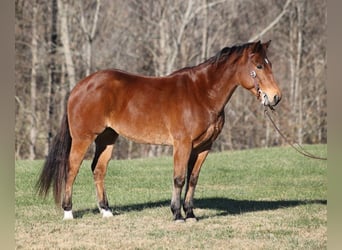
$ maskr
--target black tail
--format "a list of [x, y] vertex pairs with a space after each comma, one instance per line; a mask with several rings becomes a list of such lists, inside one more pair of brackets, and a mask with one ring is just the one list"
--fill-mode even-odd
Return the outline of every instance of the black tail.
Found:
[[64, 187], [66, 180], [68, 171], [69, 163], [69, 157], [71, 146], [72, 139], [70, 134], [67, 115], [66, 113], [63, 118], [60, 130], [53, 140], [50, 150], [45, 162], [41, 173], [36, 185], [37, 191], [40, 196], [46, 197], [52, 184], [53, 190], [53, 194], [56, 204], [59, 205], [61, 204], [62, 195], [64, 191]]

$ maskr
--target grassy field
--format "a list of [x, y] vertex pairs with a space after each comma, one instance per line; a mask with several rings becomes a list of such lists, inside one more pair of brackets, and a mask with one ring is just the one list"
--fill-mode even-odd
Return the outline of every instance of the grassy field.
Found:
[[[326, 249], [327, 243], [327, 162], [309, 159], [300, 155], [289, 147], [260, 149], [210, 154], [202, 169], [195, 196], [195, 214], [199, 217], [199, 222], [174, 224], [169, 207], [172, 189], [172, 158], [165, 158], [118, 161], [111, 161], [106, 177], [107, 193], [114, 217], [103, 219], [98, 212], [95, 202], [95, 193], [89, 161], [84, 162], [74, 186], [73, 206], [75, 219], [71, 221], [62, 221], [62, 211], [55, 208], [52, 198], [43, 200], [35, 195], [34, 186], [43, 161], [16, 161], [15, 184], [15, 240], [17, 249], [175, 249]], [[305, 146], [312, 153], [324, 156], [327, 154], [327, 145]]]

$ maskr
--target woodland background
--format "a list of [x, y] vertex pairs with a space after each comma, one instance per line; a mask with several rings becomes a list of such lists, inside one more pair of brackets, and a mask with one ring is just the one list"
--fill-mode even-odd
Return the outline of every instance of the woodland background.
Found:
[[[299, 143], [327, 143], [327, 58], [326, 54], [327, 34], [327, 0], [321, 0], [174, 0], [123, 0], [88, 0], [76, 1], [54, 0], [15, 0], [15, 111], [16, 115], [15, 128], [15, 159], [41, 159], [46, 156], [51, 140], [58, 130], [65, 107], [65, 100], [68, 93], [79, 80], [98, 69], [115, 68], [146, 75], [166, 75], [179, 68], [197, 64], [214, 55], [224, 47], [259, 40], [265, 41], [272, 40], [269, 50], [269, 58], [272, 62], [274, 74], [283, 93], [283, 99], [277, 108], [275, 118], [281, 129]], [[262, 106], [248, 91], [238, 88], [225, 109], [226, 123], [222, 132], [212, 148], [216, 151], [276, 146], [285, 144], [264, 116]], [[120, 137], [113, 153], [113, 158], [119, 159], [168, 155], [172, 153], [172, 147], [137, 144]], [[88, 157], [92, 152], [94, 147], [90, 147]]]

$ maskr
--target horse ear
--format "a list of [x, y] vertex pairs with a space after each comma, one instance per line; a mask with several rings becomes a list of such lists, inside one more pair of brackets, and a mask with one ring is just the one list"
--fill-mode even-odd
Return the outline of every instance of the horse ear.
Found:
[[267, 50], [271, 42], [271, 40], [269, 40], [269, 41], [263, 44], [263, 48], [266, 50]]
[[255, 43], [254, 43], [251, 51], [253, 52], [251, 53], [254, 53], [258, 51], [261, 44], [261, 41], [260, 40], [258, 41]]

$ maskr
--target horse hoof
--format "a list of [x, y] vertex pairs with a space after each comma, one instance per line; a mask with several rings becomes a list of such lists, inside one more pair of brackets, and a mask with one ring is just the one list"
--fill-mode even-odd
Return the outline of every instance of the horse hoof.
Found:
[[177, 223], [184, 223], [185, 222], [184, 218], [180, 215], [179, 216], [175, 216], [174, 218], [174, 222]]
[[186, 222], [191, 222], [189, 223], [193, 222], [197, 222], [198, 220], [194, 214], [192, 210], [187, 212], [186, 213], [186, 219], [185, 217]]
[[72, 220], [73, 218], [72, 210], [68, 211], [64, 211], [64, 215], [63, 220]]
[[109, 210], [101, 209], [102, 217], [105, 218], [113, 217], [113, 215], [111, 211]]

